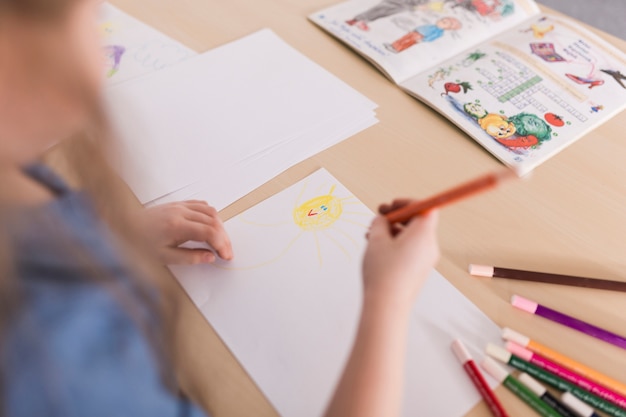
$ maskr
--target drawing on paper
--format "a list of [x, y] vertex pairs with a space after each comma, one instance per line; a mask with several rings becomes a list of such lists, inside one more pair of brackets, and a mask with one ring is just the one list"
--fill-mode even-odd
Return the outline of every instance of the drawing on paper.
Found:
[[336, 186], [333, 186], [328, 194], [314, 198], [296, 207], [293, 212], [293, 218], [296, 225], [305, 231], [321, 231], [327, 229], [340, 219], [343, 212], [343, 205], [340, 199], [333, 195]]
[[355, 197], [350, 195], [343, 197], [336, 194], [336, 184], [320, 190], [320, 194], [305, 201], [302, 201], [309, 188], [309, 184], [305, 182], [293, 206], [279, 215], [286, 220], [276, 223], [262, 223], [240, 216], [238, 220], [252, 227], [275, 229], [277, 233], [289, 235], [289, 240], [277, 255], [250, 266], [229, 267], [228, 265], [216, 265], [219, 269], [234, 270], [246, 270], [262, 268], [278, 261], [288, 254], [298, 243], [310, 249], [315, 255], [320, 266], [324, 263], [322, 252], [329, 247], [344, 254], [348, 259], [352, 259], [354, 248], [358, 248], [360, 244], [349, 232], [344, 230], [344, 226], [357, 227], [363, 230], [363, 237], [368, 226], [368, 220], [372, 215], [370, 211], [356, 209], [350, 210], [350, 206], [360, 207], [361, 203]]
[[126, 51], [125, 47], [118, 45], [109, 45], [104, 47], [105, 54], [107, 61], [107, 70], [106, 74], [108, 78], [113, 77], [119, 70], [121, 65], [122, 59]]

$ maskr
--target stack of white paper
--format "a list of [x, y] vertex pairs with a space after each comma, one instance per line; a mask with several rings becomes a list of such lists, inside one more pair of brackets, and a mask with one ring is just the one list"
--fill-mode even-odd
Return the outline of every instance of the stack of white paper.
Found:
[[109, 108], [120, 139], [116, 162], [123, 177], [143, 203], [155, 203], [203, 197], [220, 210], [224, 208], [290, 167], [376, 123], [374, 103], [292, 48], [269, 30], [262, 31], [178, 64], [110, 88], [108, 92]]
[[[278, 411], [284, 417], [315, 417], [322, 416], [343, 370], [356, 333], [362, 298], [361, 260], [366, 246], [365, 234], [373, 216], [372, 212], [326, 171], [321, 170], [306, 179], [230, 220], [224, 224], [234, 244], [235, 260], [210, 266], [177, 267], [172, 270], [191, 298]], [[451, 343], [459, 337], [478, 361], [486, 344], [500, 342], [500, 329], [441, 275], [434, 271], [423, 288], [412, 314], [409, 331], [403, 416], [434, 416], [459, 417], [466, 414], [481, 398], [451, 350]]]

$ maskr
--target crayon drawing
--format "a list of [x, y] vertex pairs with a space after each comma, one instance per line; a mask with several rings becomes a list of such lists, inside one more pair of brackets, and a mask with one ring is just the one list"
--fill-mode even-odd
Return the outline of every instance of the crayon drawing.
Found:
[[106, 76], [109, 78], [113, 77], [120, 69], [122, 58], [126, 52], [126, 48], [120, 45], [109, 45], [104, 47], [104, 50], [107, 61], [106, 72]]
[[[315, 263], [320, 267], [324, 266], [325, 253], [332, 252], [340, 254], [348, 260], [353, 260], [358, 254], [354, 250], [360, 246], [354, 234], [354, 229], [358, 229], [358, 240], [365, 236], [372, 215], [353, 195], [341, 195], [336, 184], [324, 184], [313, 188], [309, 182], [304, 182], [292, 206], [269, 213], [249, 213], [236, 217], [234, 221], [250, 229], [272, 236], [272, 246], [258, 250], [254, 261], [244, 264], [240, 261], [235, 265], [224, 263], [217, 263], [216, 268], [230, 270], [246, 270], [262, 268], [279, 261], [293, 252], [303, 250], [314, 256]], [[265, 222], [266, 219], [278, 220], [274, 222]]]

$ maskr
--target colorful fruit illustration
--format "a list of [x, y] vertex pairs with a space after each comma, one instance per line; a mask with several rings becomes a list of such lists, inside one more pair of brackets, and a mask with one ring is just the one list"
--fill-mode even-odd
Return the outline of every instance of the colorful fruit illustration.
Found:
[[470, 83], [466, 82], [462, 82], [458, 83], [449, 82], [444, 85], [445, 93], [440, 94], [443, 96], [447, 96], [451, 93], [455, 93], [456, 94], [461, 92], [462, 90], [464, 94], [473, 89]]
[[544, 116], [545, 120], [551, 125], [557, 127], [562, 127], [566, 124], [565, 123], [562, 117], [553, 113], [546, 113]]

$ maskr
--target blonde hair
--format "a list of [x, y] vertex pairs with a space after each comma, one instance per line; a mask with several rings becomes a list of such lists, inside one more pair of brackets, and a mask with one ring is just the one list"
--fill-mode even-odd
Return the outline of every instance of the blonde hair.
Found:
[[[55, 167], [60, 167], [65, 177], [72, 179], [72, 185], [79, 188], [90, 196], [99, 215], [115, 234], [124, 258], [123, 262], [130, 268], [137, 292], [132, 295], [119, 286], [108, 285], [107, 272], [95, 259], [90, 259], [85, 249], [67, 244], [68, 256], [80, 263], [81, 268], [90, 272], [83, 278], [109, 290], [142, 331], [152, 347], [161, 365], [161, 372], [165, 385], [176, 391], [177, 385], [172, 371], [170, 346], [166, 332], [172, 329], [176, 314], [175, 306], [165, 297], [154, 297], [154, 286], [167, 293], [168, 287], [175, 284], [164, 267], [159, 265], [137, 226], [137, 220], [141, 207], [127, 187], [115, 174], [108, 164], [106, 158], [106, 145], [110, 143], [111, 133], [97, 93], [93, 91], [74, 74], [65, 74], [70, 94], [78, 94], [85, 106], [91, 110], [91, 123], [73, 137], [58, 146], [51, 161]], [[0, 206], [0, 338], [21, 307], [19, 297], [19, 279], [11, 252], [11, 236], [8, 230], [8, 219], [6, 211]], [[0, 0], [0, 18], [11, 17], [60, 22], [69, 11], [72, 5], [84, 0]], [[2, 404], [3, 386], [3, 370], [0, 368], [0, 404]], [[146, 308], [156, 320], [145, 321], [143, 312]], [[0, 343], [0, 358], [2, 358], [2, 343]], [[0, 415], [4, 412], [0, 406]], [[162, 325], [154, 326], [155, 322]]]

